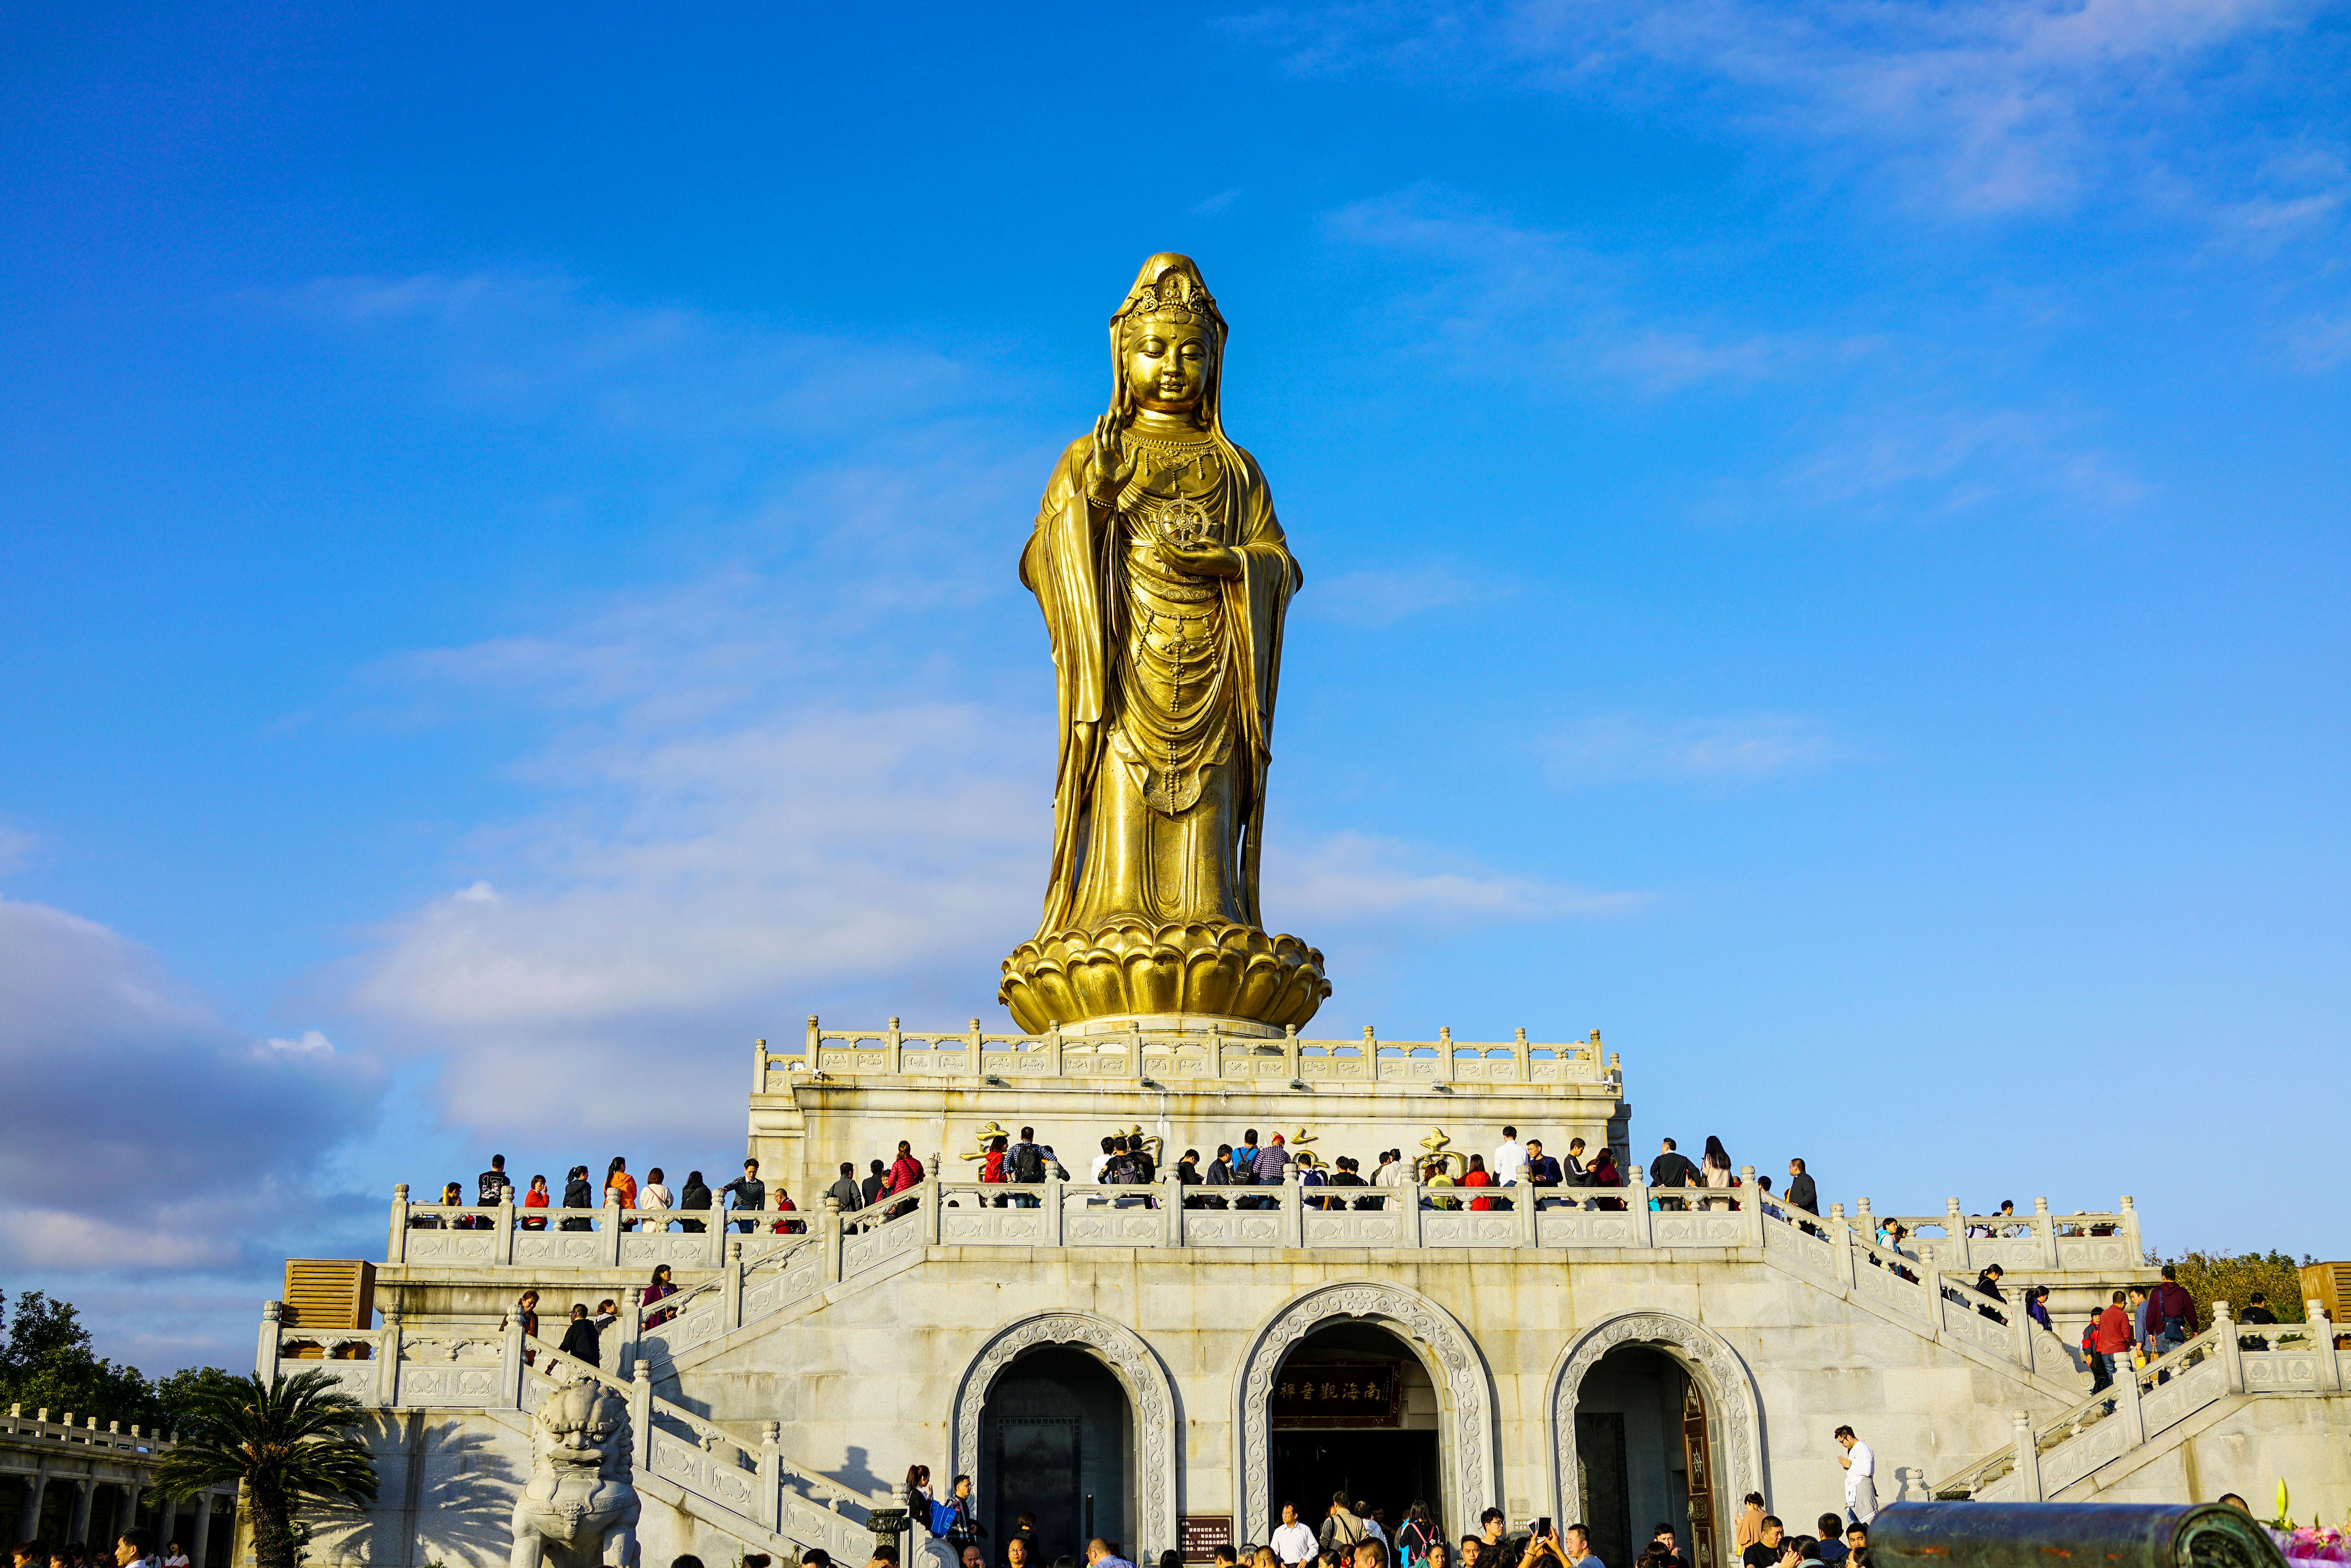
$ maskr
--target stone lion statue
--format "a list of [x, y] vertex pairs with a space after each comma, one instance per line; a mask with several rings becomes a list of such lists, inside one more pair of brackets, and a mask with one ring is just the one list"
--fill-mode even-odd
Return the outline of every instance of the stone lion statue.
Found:
[[511, 1568], [638, 1568], [639, 1552], [636, 1532], [642, 1504], [631, 1483], [626, 1402], [599, 1383], [586, 1380], [566, 1384], [548, 1395], [532, 1422], [532, 1473], [513, 1511]]

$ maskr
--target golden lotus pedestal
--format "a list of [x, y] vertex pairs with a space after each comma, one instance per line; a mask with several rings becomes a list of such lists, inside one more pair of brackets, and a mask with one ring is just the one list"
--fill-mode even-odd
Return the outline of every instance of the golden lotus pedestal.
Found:
[[1052, 934], [1024, 943], [1004, 960], [998, 998], [1023, 1030], [1040, 1034], [1056, 1025], [1079, 1033], [1143, 1022], [1149, 1028], [1185, 1027], [1176, 1019], [1197, 1019], [1196, 1029], [1276, 1036], [1310, 1019], [1332, 989], [1323, 972], [1323, 954], [1290, 935], [1271, 936], [1253, 926], [1217, 922], [1155, 925], [1136, 920]]

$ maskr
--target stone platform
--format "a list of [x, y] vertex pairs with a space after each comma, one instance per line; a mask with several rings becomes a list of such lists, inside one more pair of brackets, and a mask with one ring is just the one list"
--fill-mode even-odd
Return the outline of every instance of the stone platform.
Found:
[[[1458, 1149], [1489, 1150], [1506, 1122], [1554, 1145], [1628, 1140], [1621, 1064], [1598, 1043], [1273, 1040], [1135, 1030], [1105, 1038], [828, 1031], [813, 1023], [800, 1053], [755, 1053], [750, 1141], [771, 1176], [790, 1172], [806, 1231], [645, 1229], [622, 1210], [532, 1212], [394, 1204], [377, 1291], [384, 1326], [324, 1336], [263, 1323], [264, 1370], [304, 1342], [349, 1359], [323, 1363], [384, 1415], [385, 1506], [320, 1537], [322, 1560], [406, 1564], [504, 1561], [503, 1513], [528, 1469], [527, 1418], [563, 1377], [594, 1376], [625, 1400], [646, 1560], [825, 1548], [857, 1563], [908, 1463], [976, 1476], [984, 1521], [1018, 1499], [1040, 1500], [1122, 1542], [1137, 1562], [1228, 1521], [1235, 1540], [1266, 1540], [1277, 1503], [1353, 1456], [1392, 1515], [1420, 1494], [1457, 1536], [1489, 1504], [1639, 1536], [1658, 1518], [1691, 1532], [1695, 1568], [1728, 1568], [1713, 1529], [1751, 1489], [1795, 1524], [1841, 1503], [1834, 1426], [1853, 1424], [1877, 1449], [1880, 1500], [1913, 1493], [2174, 1501], [2291, 1485], [2299, 1506], [2351, 1508], [2351, 1363], [2323, 1322], [2247, 1348], [2226, 1322], [2095, 1402], [2073, 1346], [2082, 1316], [2114, 1286], [2146, 1278], [2134, 1207], [1978, 1221], [1946, 1212], [1898, 1217], [1921, 1237], [1907, 1253], [1884, 1249], [1866, 1198], [1818, 1216], [1790, 1211], [1748, 1181], [1727, 1194], [1632, 1186], [1477, 1211], [1461, 1187], [1223, 1189], [1270, 1207], [1186, 1207], [1197, 1186], [982, 1186], [956, 1156], [985, 1124], [1035, 1125], [1077, 1175], [1101, 1134], [1139, 1124], [1175, 1153], [1259, 1131], [1311, 1129], [1317, 1153], [1370, 1156], [1444, 1126]], [[808, 1204], [837, 1162], [885, 1153], [904, 1137], [923, 1152], [931, 1177], [884, 1215]], [[524, 1287], [538, 1288], [550, 1333], [573, 1301], [626, 1302], [592, 1374], [524, 1337], [507, 1312]], [[1986, 1317], [1967, 1287], [1986, 1262], [2056, 1291], [2061, 1334]], [[661, 1261], [684, 1289], [647, 1311], [636, 1300]]]

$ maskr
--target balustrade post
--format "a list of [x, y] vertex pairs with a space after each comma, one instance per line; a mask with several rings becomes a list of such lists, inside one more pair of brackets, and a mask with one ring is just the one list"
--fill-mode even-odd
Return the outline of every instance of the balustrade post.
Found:
[[517, 1312], [510, 1312], [501, 1319], [501, 1352], [502, 1399], [512, 1396], [515, 1408], [522, 1408], [523, 1369], [525, 1365], [524, 1330]]
[[602, 1262], [618, 1269], [622, 1260], [622, 1212], [616, 1189], [608, 1188], [604, 1197]]
[[714, 1195], [713, 1207], [702, 1212], [706, 1243], [706, 1266], [715, 1270], [723, 1266], [726, 1255], [726, 1239], [730, 1231], [727, 1211], [719, 1206], [719, 1200]]
[[753, 1062], [754, 1070], [752, 1092], [755, 1096], [766, 1094], [768, 1062], [768, 1055], [766, 1039], [755, 1039], [753, 1051]]
[[1846, 1218], [1842, 1202], [1832, 1202], [1826, 1236], [1832, 1244], [1834, 1270], [1841, 1284], [1850, 1292], [1855, 1282], [1855, 1232]]
[[635, 1452], [635, 1463], [642, 1473], [652, 1474], [653, 1426], [652, 1406], [653, 1397], [650, 1362], [640, 1360], [634, 1367], [629, 1397], [632, 1443]]
[[494, 1244], [494, 1259], [498, 1264], [510, 1265], [514, 1260], [514, 1239], [516, 1232], [516, 1215], [512, 1186], [502, 1186], [496, 1226], [496, 1240]]
[[2011, 1500], [2034, 1502], [2044, 1500], [2037, 1444], [2029, 1413], [2022, 1408], [2011, 1412], [2015, 1471], [2018, 1479], [2017, 1490]]
[[1179, 1249], [1186, 1245], [1185, 1231], [1184, 1189], [1176, 1174], [1176, 1167], [1171, 1166], [1162, 1175], [1163, 1204], [1166, 1211], [1165, 1217], [1165, 1246]]
[[1864, 1241], [1874, 1245], [1876, 1240], [1877, 1229], [1876, 1218], [1872, 1212], [1868, 1197], [1865, 1196], [1857, 1198], [1853, 1221], [1856, 1232]]
[[1750, 1165], [1740, 1167], [1741, 1188], [1740, 1206], [1743, 1211], [1744, 1226], [1748, 1245], [1760, 1250], [1765, 1246], [1764, 1225], [1764, 1197], [1757, 1183], [1755, 1168]]
[[1056, 1082], [1061, 1077], [1063, 1069], [1063, 1041], [1059, 1022], [1051, 1022], [1044, 1038], [1047, 1053], [1047, 1074]]
[[811, 1074], [820, 1069], [820, 1032], [819, 1015], [809, 1015], [807, 1020], [805, 1051], [805, 1066]]
[[1045, 1184], [1044, 1205], [1050, 1217], [1048, 1222], [1047, 1245], [1058, 1248], [1065, 1246], [1065, 1211], [1069, 1183], [1053, 1181], [1050, 1176]]
[[2339, 1360], [2334, 1344], [2335, 1330], [2323, 1301], [2310, 1300], [2305, 1302], [2307, 1322], [2316, 1337], [2316, 1389], [2322, 1392], [2335, 1392], [2345, 1388]]
[[1957, 1197], [1947, 1197], [1946, 1231], [1950, 1242], [1948, 1262], [1963, 1272], [1973, 1268], [1971, 1239], [1960, 1201]]
[[[1943, 1270], [1925, 1265], [1923, 1257], [1919, 1260], [1922, 1284], [1927, 1293], [1926, 1318], [1931, 1331], [1939, 1336], [1944, 1329]], [[1971, 1307], [1963, 1310], [1973, 1311]]]
[[2146, 1440], [2146, 1430], [2138, 1380], [2140, 1369], [2132, 1364], [2130, 1350], [2116, 1353], [2118, 1364], [2112, 1390], [2116, 1404], [2113, 1418], [2122, 1423], [2124, 1452], [2136, 1448]]
[[1531, 1056], [1527, 1032], [1523, 1026], [1515, 1030], [1515, 1039], [1512, 1050], [1517, 1070], [1517, 1081], [1521, 1083], [1531, 1082]]
[[1517, 1213], [1519, 1238], [1516, 1245], [1522, 1249], [1532, 1249], [1538, 1246], [1537, 1197], [1544, 1189], [1535, 1187], [1531, 1181], [1522, 1180], [1510, 1190], [1513, 1206]]
[[1393, 1190], [1399, 1195], [1397, 1201], [1405, 1206], [1406, 1216], [1404, 1225], [1404, 1244], [1416, 1249], [1424, 1246], [1422, 1188], [1420, 1182], [1416, 1177], [1407, 1180]]
[[[744, 1273], [744, 1247], [740, 1239], [729, 1241], [722, 1276], [722, 1319], [725, 1332], [730, 1333], [743, 1325], [742, 1303]], [[838, 1224], [831, 1226], [832, 1277], [836, 1281], [839, 1278]]]
[[820, 1219], [819, 1239], [822, 1252], [822, 1278], [828, 1282], [837, 1282], [842, 1278], [842, 1237], [844, 1218], [837, 1198], [829, 1190], [822, 1198], [822, 1213]]
[[1894, 1501], [1933, 1501], [1933, 1496], [1923, 1468], [1914, 1467], [1897, 1467], [1896, 1470], [1896, 1492]]
[[2037, 1196], [2034, 1200], [2033, 1233], [2038, 1237], [2042, 1268], [2054, 1271], [2060, 1265], [2060, 1255], [2053, 1219], [2050, 1212], [2046, 1196]]
[[2226, 1392], [2235, 1395], [2245, 1391], [2242, 1352], [2231, 1313], [2231, 1304], [2222, 1299], [2212, 1301], [2213, 1328], [2224, 1373]]
[[1452, 1082], [1455, 1076], [1454, 1047], [1448, 1025], [1441, 1025], [1438, 1031], [1438, 1046], [1437, 1056], [1439, 1066], [1435, 1079], [1438, 1082]]
[[2036, 1363], [2033, 1320], [2024, 1307], [2029, 1301], [2029, 1288], [2023, 1299], [2008, 1312], [2016, 1358], [2021, 1365], [2028, 1371], [2034, 1369]]
[[377, 1342], [376, 1404], [388, 1408], [398, 1405], [398, 1377], [402, 1349], [404, 1309], [394, 1307], [384, 1312], [385, 1326]]
[[779, 1445], [779, 1423], [773, 1421], [762, 1422], [758, 1466], [762, 1490], [760, 1511], [755, 1516], [765, 1528], [780, 1534], [783, 1511], [781, 1493], [781, 1458]]
[[1301, 1172], [1293, 1160], [1285, 1164], [1280, 1202], [1284, 1219], [1284, 1246], [1301, 1249], [1304, 1243], [1303, 1190], [1299, 1179]]
[[410, 1203], [408, 1184], [402, 1183], [395, 1186], [390, 1218], [390, 1232], [386, 1256], [391, 1263], [405, 1262]]
[[[284, 1304], [277, 1300], [264, 1302], [255, 1374], [266, 1386], [273, 1383], [278, 1372], [280, 1357], [279, 1348]], [[46, 1422], [47, 1416], [44, 1411], [41, 1418]]]
[[2127, 1266], [2134, 1268], [2143, 1265], [2145, 1256], [2134, 1197], [2125, 1194], [2120, 1200], [2122, 1221], [2121, 1228], [2127, 1240], [2128, 1252]]
[[940, 1245], [942, 1228], [941, 1213], [942, 1186], [939, 1175], [939, 1155], [935, 1152], [933, 1165], [917, 1199], [922, 1217], [924, 1240], [927, 1246]]
[[886, 1050], [886, 1071], [892, 1075], [900, 1075], [903, 1071], [902, 1061], [904, 1042], [900, 1019], [894, 1016], [889, 1019], [885, 1042]]
[[624, 1377], [631, 1376], [637, 1359], [643, 1329], [643, 1306], [645, 1286], [630, 1286], [627, 1291], [620, 1322], [621, 1333], [616, 1354], [615, 1366], [619, 1375]]
[[1298, 1025], [1285, 1025], [1284, 1047], [1285, 1082], [1298, 1082], [1300, 1078], [1300, 1060]]
[[1649, 1206], [1649, 1191], [1645, 1169], [1635, 1161], [1630, 1161], [1625, 1174], [1628, 1211], [1633, 1217], [1634, 1245], [1651, 1248], [1656, 1245], [1654, 1218]]

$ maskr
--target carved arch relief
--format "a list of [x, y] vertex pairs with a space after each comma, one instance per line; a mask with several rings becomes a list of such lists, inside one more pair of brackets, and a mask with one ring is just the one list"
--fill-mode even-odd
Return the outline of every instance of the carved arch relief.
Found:
[[1655, 1348], [1672, 1357], [1697, 1384], [1707, 1406], [1714, 1458], [1717, 1520], [1726, 1524], [1735, 1514], [1734, 1501], [1750, 1491], [1763, 1491], [1761, 1403], [1752, 1378], [1737, 1353], [1718, 1335], [1693, 1322], [1667, 1313], [1627, 1313], [1605, 1321], [1572, 1341], [1562, 1353], [1553, 1385], [1552, 1429], [1554, 1453], [1553, 1516], [1564, 1520], [1581, 1515], [1580, 1458], [1576, 1445], [1574, 1417], [1582, 1380], [1608, 1352], [1626, 1344]]
[[956, 1392], [953, 1429], [954, 1464], [951, 1473], [978, 1475], [981, 1419], [988, 1390], [998, 1375], [1023, 1353], [1043, 1346], [1063, 1344], [1083, 1347], [1107, 1366], [1118, 1379], [1129, 1400], [1137, 1471], [1134, 1480], [1139, 1513], [1135, 1523], [1134, 1561], [1145, 1562], [1177, 1544], [1176, 1474], [1177, 1404], [1172, 1383], [1162, 1364], [1141, 1338], [1123, 1326], [1091, 1313], [1062, 1311], [1023, 1319], [997, 1332], [967, 1368]]
[[1489, 1368], [1474, 1339], [1448, 1312], [1414, 1291], [1389, 1284], [1340, 1283], [1313, 1290], [1275, 1312], [1254, 1336], [1236, 1378], [1233, 1417], [1235, 1491], [1243, 1516], [1235, 1521], [1236, 1535], [1257, 1540], [1273, 1524], [1270, 1471], [1271, 1390], [1282, 1361], [1290, 1350], [1319, 1326], [1342, 1319], [1368, 1319], [1398, 1333], [1421, 1359], [1439, 1397], [1439, 1453], [1446, 1469], [1446, 1518], [1470, 1518], [1499, 1500], [1500, 1485], [1495, 1430], [1495, 1403]]

